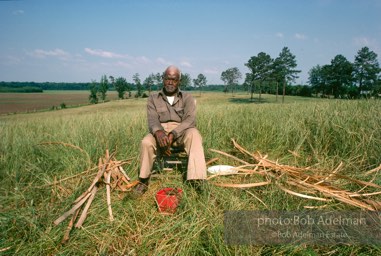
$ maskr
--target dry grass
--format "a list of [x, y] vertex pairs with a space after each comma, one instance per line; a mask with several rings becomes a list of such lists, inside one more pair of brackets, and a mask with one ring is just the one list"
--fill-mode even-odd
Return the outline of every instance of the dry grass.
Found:
[[[281, 187], [274, 183], [265, 186], [244, 188], [227, 188], [210, 185], [209, 193], [199, 195], [183, 183], [179, 173], [163, 175], [152, 179], [148, 192], [139, 200], [131, 199], [126, 192], [111, 193], [111, 198], [114, 221], [110, 223], [106, 193], [97, 192], [82, 228], [72, 230], [69, 242], [63, 246], [60, 242], [69, 222], [68, 219], [56, 227], [53, 223], [90, 185], [97, 172], [99, 157], [103, 156], [106, 148], [115, 153], [116, 159], [132, 159], [124, 168], [133, 181], [137, 178], [139, 146], [141, 138], [147, 133], [145, 114], [145, 99], [131, 99], [84, 107], [39, 113], [4, 116], [0, 117], [0, 202], [0, 250], [5, 255], [288, 255], [375, 255], [381, 253], [378, 246], [292, 246], [288, 245], [270, 246], [229, 246], [225, 244], [223, 218], [225, 210], [276, 210], [295, 211], [304, 210], [306, 206], [317, 206], [326, 205], [325, 210], [359, 209], [330, 197], [330, 201], [311, 200], [288, 192], [307, 194], [287, 184], [288, 179], [279, 179]], [[286, 104], [276, 104], [273, 96], [263, 95], [264, 103], [249, 102], [246, 94], [232, 96], [216, 93], [203, 93], [201, 97], [197, 95], [198, 126], [203, 136], [207, 159], [220, 158], [212, 164], [244, 165], [236, 159], [252, 164], [232, 143], [231, 137], [243, 148], [249, 152], [265, 152], [268, 156], [263, 158], [287, 166], [302, 168], [308, 166], [315, 170], [328, 170], [319, 181], [342, 175], [351, 179], [340, 179], [336, 185], [359, 194], [371, 193], [379, 190], [369, 184], [381, 185], [378, 168], [380, 164], [381, 146], [381, 101], [343, 101], [302, 99], [287, 97]], [[172, 216], [163, 216], [158, 213], [154, 197], [156, 191], [164, 187], [179, 187], [184, 190], [182, 202], [177, 213]], [[255, 175], [236, 175], [216, 178], [210, 182], [245, 184], [264, 182], [263, 177]], [[215, 149], [237, 157], [233, 159], [210, 150]], [[327, 198], [322, 192], [309, 195], [318, 198]], [[378, 201], [380, 196], [375, 194], [367, 197]], [[354, 182], [359, 180], [369, 182], [361, 184]]]

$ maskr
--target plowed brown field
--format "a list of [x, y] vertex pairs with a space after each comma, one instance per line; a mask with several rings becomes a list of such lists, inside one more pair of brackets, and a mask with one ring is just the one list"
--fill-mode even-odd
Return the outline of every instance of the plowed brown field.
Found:
[[[51, 109], [54, 107], [59, 108], [63, 102], [67, 106], [65, 107], [84, 105], [89, 104], [89, 91], [48, 91], [41, 93], [0, 93], [0, 115], [12, 113], [31, 112]], [[117, 92], [108, 92], [106, 100], [112, 100], [117, 99]]]

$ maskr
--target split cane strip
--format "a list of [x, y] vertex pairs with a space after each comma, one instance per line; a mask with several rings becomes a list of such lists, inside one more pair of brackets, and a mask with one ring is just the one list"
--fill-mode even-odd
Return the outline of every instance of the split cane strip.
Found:
[[83, 205], [90, 196], [91, 194], [89, 193], [68, 211], [66, 212], [57, 219], [54, 222], [55, 225], [57, 225], [61, 223], [63, 221], [69, 216], [71, 215], [78, 209]]
[[75, 226], [77, 228], [81, 228], [83, 223], [85, 220], [86, 219], [88, 210], [91, 205], [92, 202], [98, 189], [98, 186], [94, 186], [91, 192], [91, 195], [88, 200], [86, 204], [78, 221]]
[[63, 239], [61, 240], [61, 244], [66, 244], [70, 237], [70, 233], [72, 229], [74, 223], [78, 215], [79, 211], [79, 209], [77, 209], [74, 213], [69, 223], [64, 235]]

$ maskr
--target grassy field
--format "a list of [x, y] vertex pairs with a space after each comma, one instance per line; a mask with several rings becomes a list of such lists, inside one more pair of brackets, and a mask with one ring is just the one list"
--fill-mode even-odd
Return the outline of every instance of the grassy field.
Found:
[[[68, 107], [73, 107], [85, 105], [89, 104], [89, 91], [45, 91], [42, 93], [0, 93], [0, 115], [7, 114], [33, 112], [52, 109], [55, 108], [60, 108], [61, 104], [65, 104], [67, 108]], [[117, 99], [117, 94], [115, 91], [111, 91], [106, 95], [108, 95], [107, 99], [112, 100]]]
[[[101, 188], [94, 200], [82, 229], [73, 229], [68, 244], [60, 245], [68, 220], [56, 226], [52, 222], [64, 212], [71, 208], [71, 203], [88, 188], [96, 172], [95, 168], [71, 179], [65, 179], [97, 166], [99, 156], [103, 158], [106, 148], [115, 153], [116, 160], [133, 159], [124, 168], [133, 179], [137, 178], [140, 139], [147, 133], [145, 110], [146, 99], [129, 99], [69, 109], [26, 114], [0, 116], [0, 235], [0, 255], [381, 255], [381, 248], [377, 246], [343, 245], [325, 245], [229, 246], [224, 241], [224, 210], [270, 210], [303, 211], [304, 206], [323, 206], [330, 210], [352, 210], [359, 209], [334, 200], [328, 203], [304, 199], [287, 194], [273, 185], [243, 189], [218, 187], [210, 184], [209, 194], [199, 195], [183, 183], [180, 175], [163, 175], [152, 179], [149, 191], [139, 200], [131, 199], [128, 192], [124, 193], [112, 192], [112, 204], [115, 220], [111, 223], [108, 218], [105, 188]], [[313, 166], [320, 170], [330, 172], [342, 162], [340, 174], [381, 184], [380, 175], [365, 176], [365, 172], [381, 165], [381, 100], [348, 101], [324, 100], [294, 97], [286, 97], [285, 104], [277, 103], [274, 96], [264, 95], [262, 101], [250, 102], [247, 94], [226, 95], [221, 93], [195, 93], [198, 110], [197, 123], [204, 139], [204, 145], [207, 159], [219, 157], [217, 164], [241, 165], [239, 163], [210, 150], [215, 149], [240, 156], [231, 143], [232, 138], [251, 152], [258, 151], [279, 163], [297, 166]], [[155, 192], [166, 186], [181, 187], [185, 192], [178, 212], [171, 216], [159, 215], [154, 199]], [[256, 178], [251, 176], [225, 176], [212, 181], [243, 183], [257, 182]], [[362, 187], [350, 183], [341, 185], [358, 190]], [[63, 142], [77, 147], [68, 147]], [[373, 199], [380, 200], [376, 194]]]

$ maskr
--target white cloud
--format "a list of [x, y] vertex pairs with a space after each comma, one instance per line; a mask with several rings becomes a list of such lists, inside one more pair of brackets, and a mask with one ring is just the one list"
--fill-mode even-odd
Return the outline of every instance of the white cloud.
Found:
[[61, 49], [57, 48], [53, 50], [49, 50], [35, 49], [34, 51], [29, 53], [29, 55], [34, 57], [41, 58], [52, 57], [56, 57], [62, 59], [68, 59], [70, 56], [70, 54]]
[[191, 68], [192, 66], [192, 64], [190, 62], [186, 61], [181, 61], [180, 64], [180, 66], [185, 67]]
[[299, 40], [304, 40], [308, 38], [303, 34], [297, 33], [295, 33], [294, 37]]
[[129, 55], [124, 55], [108, 51], [102, 50], [103, 49], [98, 49], [84, 48], [85, 52], [93, 56], [96, 56], [106, 58], [127, 58], [128, 56]]
[[160, 57], [156, 59], [156, 62], [163, 65], [171, 65], [172, 63], [168, 61], [163, 58]]
[[284, 38], [284, 34], [280, 32], [278, 32], [278, 34], [277, 32], [275, 36], [279, 38]]

